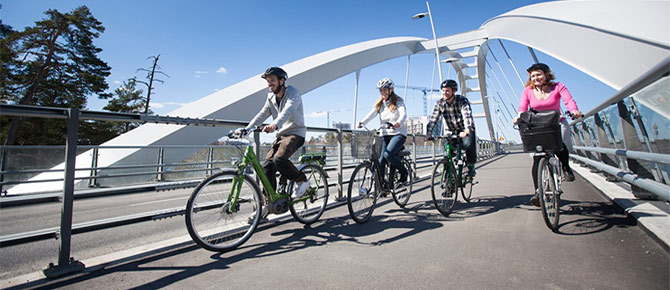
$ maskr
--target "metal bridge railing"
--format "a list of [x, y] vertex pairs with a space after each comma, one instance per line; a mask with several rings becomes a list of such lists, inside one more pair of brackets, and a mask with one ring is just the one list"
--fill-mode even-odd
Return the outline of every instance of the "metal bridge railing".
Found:
[[[140, 146], [144, 149], [156, 148], [157, 152], [156, 164], [141, 164], [103, 167], [99, 167], [97, 160], [101, 150], [139, 148], [135, 146], [77, 146], [79, 119], [110, 121], [190, 125], [203, 126], [246, 126], [247, 122], [209, 119], [200, 119], [120, 113], [81, 111], [76, 108], [55, 108], [0, 104], [0, 111], [6, 116], [36, 117], [66, 119], [68, 123], [66, 146], [0, 146], [0, 186], [5, 187], [9, 185], [41, 181], [24, 179], [6, 181], [5, 177], [15, 175], [32, 175], [47, 172], [63, 172], [63, 178], [51, 179], [47, 181], [63, 181], [63, 190], [56, 195], [62, 200], [60, 226], [46, 229], [4, 236], [0, 237], [0, 247], [47, 239], [59, 239], [58, 265], [52, 265], [44, 272], [47, 277], [58, 277], [82, 270], [84, 265], [70, 256], [72, 234], [83, 233], [146, 221], [150, 221], [183, 214], [184, 208], [165, 209], [157, 211], [137, 214], [84, 223], [73, 226], [72, 221], [75, 186], [78, 180], [89, 180], [80, 184], [95, 187], [101, 179], [125, 178], [141, 175], [154, 176], [156, 181], [164, 182], [167, 174], [204, 172], [200, 179], [204, 178], [222, 164], [231, 163], [226, 159], [214, 159], [213, 150], [227, 146], [203, 146], [199, 145], [187, 146]], [[64, 169], [30, 169], [6, 170], [7, 162], [11, 157], [11, 150], [26, 149], [30, 150], [55, 148], [59, 150], [64, 149], [65, 161]], [[309, 127], [308, 131], [329, 132], [336, 134], [337, 144], [325, 147], [327, 152], [335, 151], [335, 154], [326, 154], [337, 164], [326, 169], [337, 171], [337, 182], [333, 186], [337, 187], [337, 199], [342, 200], [344, 184], [343, 170], [345, 166], [345, 159], [352, 161], [349, 150], [345, 150], [344, 134], [350, 134], [352, 130], [347, 130]], [[433, 163], [436, 159], [443, 155], [442, 148], [434, 143], [430, 145], [417, 145], [419, 140], [423, 140], [423, 135], [409, 135], [408, 141], [416, 169], [417, 160], [432, 159]], [[165, 150], [171, 148], [190, 149], [196, 151], [206, 149], [205, 159], [178, 163], [164, 163]], [[480, 159], [493, 157], [501, 151], [499, 143], [479, 139], [478, 146]], [[90, 167], [75, 167], [76, 158], [82, 149], [90, 150], [91, 154]], [[101, 175], [100, 171], [145, 169], [150, 167], [151, 171]], [[256, 154], [262, 158], [260, 139], [256, 134], [255, 139]], [[89, 176], [75, 177], [75, 171], [90, 171]], [[173, 169], [187, 166], [201, 166], [201, 168]], [[307, 145], [303, 150], [309, 150]]]
[[571, 122], [572, 135], [575, 153], [570, 157], [605, 173], [609, 181], [622, 180], [631, 184], [633, 194], [640, 199], [661, 199], [670, 202], [670, 121], [668, 117], [670, 113], [670, 56], [645, 73], [597, 107], [585, 114], [583, 119]]

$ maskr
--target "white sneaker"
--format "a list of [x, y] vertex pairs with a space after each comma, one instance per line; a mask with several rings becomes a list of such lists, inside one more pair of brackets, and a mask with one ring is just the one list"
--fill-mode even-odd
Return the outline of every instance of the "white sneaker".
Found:
[[296, 199], [302, 197], [306, 191], [310, 186], [310, 184], [309, 180], [306, 181], [297, 183], [297, 187], [293, 195], [293, 198]]

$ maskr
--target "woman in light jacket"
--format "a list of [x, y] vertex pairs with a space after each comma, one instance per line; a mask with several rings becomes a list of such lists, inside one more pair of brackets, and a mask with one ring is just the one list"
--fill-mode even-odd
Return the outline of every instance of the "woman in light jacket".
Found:
[[401, 176], [400, 182], [404, 184], [407, 180], [408, 171], [403, 165], [400, 158], [396, 155], [402, 148], [407, 138], [406, 117], [405, 105], [403, 99], [394, 92], [394, 84], [392, 79], [384, 78], [378, 81], [377, 86], [380, 92], [380, 96], [369, 113], [363, 119], [358, 125], [360, 129], [378, 114], [380, 119], [380, 124], [390, 123], [393, 124], [393, 128], [383, 128], [381, 132], [382, 136], [382, 150], [379, 162], [383, 173], [387, 162], [392, 165], [392, 169], [391, 173], [393, 174], [393, 168], [399, 170]]

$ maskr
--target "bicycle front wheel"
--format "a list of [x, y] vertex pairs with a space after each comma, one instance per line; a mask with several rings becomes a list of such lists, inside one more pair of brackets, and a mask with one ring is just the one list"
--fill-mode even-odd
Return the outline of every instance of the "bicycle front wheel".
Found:
[[539, 193], [539, 200], [542, 211], [542, 215], [546, 225], [555, 233], [558, 229], [560, 212], [559, 205], [559, 197], [557, 184], [553, 175], [554, 173], [552, 167], [547, 158], [542, 158], [539, 163], [538, 168], [538, 180], [540, 192]]
[[408, 202], [411, 196], [414, 179], [414, 175], [410, 164], [407, 160], [403, 159], [402, 161], [403, 165], [407, 170], [408, 176], [406, 184], [400, 183], [400, 174], [398, 170], [396, 170], [393, 178], [394, 182], [394, 187], [392, 191], [392, 196], [395, 202], [399, 207], [403, 208]]
[[[325, 210], [326, 208], [329, 195], [326, 175], [322, 168], [313, 164], [307, 164], [299, 170], [304, 173], [310, 183], [310, 186], [302, 197], [299, 198], [290, 202], [289, 208], [292, 215], [295, 219], [304, 224], [310, 224], [318, 220]], [[293, 181], [289, 186], [289, 192], [292, 192], [294, 185]]]
[[431, 179], [431, 193], [434, 204], [439, 212], [446, 217], [451, 213], [458, 197], [458, 191], [456, 171], [455, 169], [447, 159], [443, 159], [435, 165]]
[[468, 176], [464, 176], [463, 179], [464, 184], [461, 188], [461, 194], [464, 200], [469, 203], [471, 202], [472, 193], [473, 189], [473, 185], [475, 184], [474, 179], [474, 177]]
[[372, 164], [369, 162], [364, 162], [356, 167], [353, 172], [350, 180], [347, 195], [347, 204], [350, 215], [355, 222], [360, 223], [364, 223], [371, 217], [378, 197], [378, 182], [372, 169]]
[[234, 249], [248, 240], [256, 229], [261, 215], [262, 198], [258, 187], [251, 177], [245, 175], [239, 176], [237, 172], [225, 171], [216, 174], [202, 181], [192, 193], [187, 203], [185, 216], [187, 229], [192, 239], [199, 245], [207, 250], [222, 252]]

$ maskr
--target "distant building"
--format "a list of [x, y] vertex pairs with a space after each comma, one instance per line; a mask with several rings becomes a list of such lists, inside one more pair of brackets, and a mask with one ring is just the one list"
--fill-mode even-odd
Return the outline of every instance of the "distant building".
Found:
[[[420, 117], [408, 118], [406, 124], [408, 130], [408, 134], [425, 135], [427, 128], [429, 117], [425, 116], [418, 116]], [[443, 122], [441, 118], [440, 118], [433, 131], [432, 135], [437, 136], [442, 135], [443, 129]]]
[[334, 122], [333, 123], [333, 127], [336, 128], [344, 130], [348, 130], [351, 129], [351, 125], [350, 123]]

